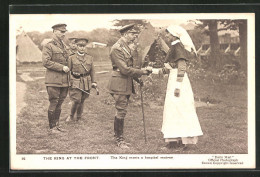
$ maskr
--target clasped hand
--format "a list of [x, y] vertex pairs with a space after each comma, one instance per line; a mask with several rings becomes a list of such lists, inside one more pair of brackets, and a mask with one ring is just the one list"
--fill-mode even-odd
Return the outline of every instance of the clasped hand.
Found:
[[149, 66], [141, 69], [143, 70], [145, 75], [148, 75], [152, 73], [152, 67]]
[[66, 66], [63, 66], [63, 70], [66, 74], [67, 73], [71, 70]]

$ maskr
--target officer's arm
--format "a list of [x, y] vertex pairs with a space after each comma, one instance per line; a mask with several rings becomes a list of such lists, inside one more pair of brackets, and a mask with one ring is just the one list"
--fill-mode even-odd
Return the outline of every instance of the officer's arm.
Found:
[[134, 77], [139, 77], [144, 74], [146, 74], [145, 71], [138, 69], [130, 67], [128, 67], [125, 60], [124, 61], [124, 56], [123, 52], [118, 49], [114, 49], [111, 53], [110, 56], [111, 54], [111, 59], [116, 65], [119, 69], [121, 74]]
[[43, 66], [49, 69], [57, 71], [63, 71], [63, 66], [65, 66], [61, 64], [53, 61], [51, 60], [52, 56], [52, 53], [51, 46], [47, 44], [43, 47], [42, 56], [42, 58]]
[[95, 74], [95, 70], [93, 61], [93, 57], [90, 59], [92, 60], [91, 67], [90, 75], [91, 77], [91, 81], [92, 83], [96, 83]]

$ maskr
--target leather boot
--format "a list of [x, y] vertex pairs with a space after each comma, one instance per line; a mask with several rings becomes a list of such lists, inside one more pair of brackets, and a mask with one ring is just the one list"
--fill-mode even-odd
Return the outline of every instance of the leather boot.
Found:
[[115, 116], [114, 123], [114, 137], [117, 138], [118, 136], [118, 120]]
[[57, 130], [61, 131], [62, 132], [66, 132], [66, 130], [60, 127], [59, 121], [61, 112], [61, 110], [56, 110], [55, 113], [55, 122]]
[[74, 116], [78, 106], [78, 104], [73, 101], [72, 103], [70, 116], [66, 119], [66, 122], [73, 121], [74, 120]]
[[55, 113], [52, 111], [48, 111], [48, 114], [49, 126], [51, 130], [52, 128], [56, 127], [55, 118]]
[[56, 126], [59, 126], [59, 122], [61, 111], [61, 109], [57, 110], [55, 110], [55, 122]]
[[129, 148], [129, 146], [130, 144], [125, 142], [123, 136], [124, 123], [124, 119], [117, 119], [118, 123], [117, 140], [116, 139], [118, 147], [123, 148], [121, 149], [125, 149]]
[[78, 107], [77, 110], [77, 121], [81, 120], [81, 117], [83, 112], [84, 102], [83, 103], [81, 102]]

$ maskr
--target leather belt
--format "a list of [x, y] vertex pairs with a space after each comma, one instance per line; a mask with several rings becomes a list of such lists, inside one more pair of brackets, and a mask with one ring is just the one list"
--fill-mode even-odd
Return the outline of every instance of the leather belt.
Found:
[[88, 73], [84, 73], [86, 74], [80, 74], [81, 77], [87, 76], [91, 75]]
[[91, 74], [87, 73], [78, 75], [73, 74], [73, 73], [72, 71], [72, 76], [77, 79], [79, 79], [81, 77], [89, 76]]

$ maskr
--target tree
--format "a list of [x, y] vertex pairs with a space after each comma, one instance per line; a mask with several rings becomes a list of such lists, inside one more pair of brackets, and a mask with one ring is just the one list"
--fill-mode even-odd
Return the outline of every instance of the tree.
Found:
[[200, 24], [198, 24], [197, 28], [204, 29], [204, 33], [208, 35], [209, 35], [210, 39], [211, 52], [210, 54], [209, 61], [211, 68], [218, 69], [219, 69], [219, 65], [220, 55], [220, 46], [218, 36], [218, 20], [198, 20], [202, 23]]

